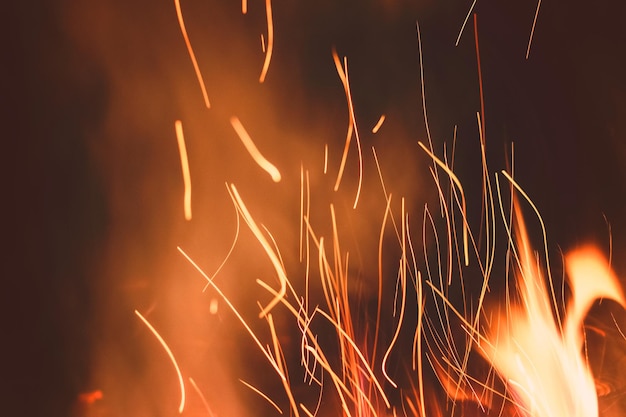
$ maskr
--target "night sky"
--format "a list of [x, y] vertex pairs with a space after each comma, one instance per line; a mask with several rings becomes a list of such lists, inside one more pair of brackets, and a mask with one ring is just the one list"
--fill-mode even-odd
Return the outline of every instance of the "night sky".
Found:
[[[113, 0], [85, 15], [84, 25], [67, 30], [67, 10], [90, 10], [88, 6], [52, 1], [10, 2], [3, 9], [0, 91], [3, 145], [2, 158], [3, 255], [2, 268], [2, 343], [0, 413], [9, 416], [69, 417], [78, 393], [88, 390], [90, 357], [96, 316], [92, 299], [101, 270], [111, 218], [107, 202], [108, 176], [94, 158], [94, 149], [105, 145], [94, 144], [110, 111], [112, 87], [103, 61], [76, 36], [82, 29], [90, 40], [91, 18], [101, 37], [107, 38], [107, 25], [126, 13], [136, 13], [110, 26], [111, 38], [124, 39], [118, 46], [133, 51], [144, 39], [133, 26], [133, 18], [145, 24], [165, 18], [169, 25], [155, 30], [155, 45], [176, 46], [191, 83], [195, 81], [170, 2], [139, 1], [132, 6]], [[551, 244], [569, 248], [590, 240], [608, 247], [607, 221], [612, 225], [614, 266], [619, 275], [626, 278], [626, 58], [625, 3], [620, 1], [574, 2], [543, 1], [529, 59], [523, 59], [536, 4], [479, 0], [476, 8], [484, 89], [488, 153], [494, 169], [504, 169], [510, 142], [516, 142], [516, 176], [538, 206], [548, 227]], [[382, 105], [404, 123], [413, 138], [425, 140], [419, 93], [415, 21], [420, 21], [432, 135], [449, 140], [454, 123], [471, 138], [475, 137], [475, 112], [479, 110], [473, 24], [471, 18], [458, 48], [453, 44], [470, 2], [447, 0], [441, 2], [369, 1], [309, 2], [300, 6], [275, 4], [276, 52], [267, 80], [274, 83], [296, 66], [303, 97], [316, 101], [340, 91], [335, 100], [344, 105], [330, 54], [332, 45], [349, 59], [356, 106], [366, 123], [376, 120]], [[152, 107], [170, 125], [179, 104]], [[458, 145], [460, 154], [476, 155], [477, 138]], [[467, 175], [478, 166], [459, 157], [459, 176]], [[210, 12], [210, 2], [189, 1], [189, 8]], [[277, 88], [290, 89], [292, 80], [285, 75], [286, 82]], [[108, 158], [115, 158], [118, 148], [108, 149]], [[100, 20], [98, 12], [117, 10]], [[294, 113], [292, 124], [306, 124]], [[155, 12], [140, 13], [141, 7], [156, 8]]]

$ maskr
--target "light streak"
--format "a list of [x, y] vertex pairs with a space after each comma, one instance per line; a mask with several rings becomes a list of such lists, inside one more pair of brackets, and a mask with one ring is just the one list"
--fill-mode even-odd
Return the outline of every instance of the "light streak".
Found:
[[266, 349], [241, 314], [232, 303], [229, 299], [222, 291], [209, 277], [200, 267], [182, 248], [178, 247], [178, 250], [186, 259], [202, 276], [207, 282], [218, 294], [221, 297], [231, 310], [257, 345], [261, 351], [275, 370], [281, 379], [285, 379], [285, 376], [277, 365], [276, 361]]
[[282, 264], [279, 258], [261, 231], [252, 217], [240, 196], [235, 186], [231, 184], [230, 189], [233, 200], [236, 204], [238, 210], [265, 251], [274, 267], [280, 282], [280, 289], [277, 296], [269, 302], [259, 315], [260, 318], [265, 317], [280, 301], [286, 294], [287, 278]]
[[206, 88], [200, 69], [188, 36], [183, 17], [180, 2], [180, 0], [174, 0], [177, 15], [180, 28], [191, 60], [195, 71], [195, 73], [201, 89], [205, 105], [207, 109], [211, 108]]
[[446, 164], [434, 155], [422, 142], [418, 142], [418, 145], [432, 158], [434, 162], [442, 168], [449, 176], [457, 187], [461, 195], [462, 212], [463, 220], [463, 233], [464, 253], [465, 265], [468, 266], [469, 265], [468, 242], [468, 230], [469, 226], [467, 223], [467, 214], [465, 198], [463, 188], [459, 179]]
[[455, 45], [456, 46], [458, 46], [460, 39], [468, 21], [470, 17], [477, 2], [477, 0], [473, 0], [472, 4], [471, 5], [463, 22], [456, 40]]
[[242, 9], [242, 14], [247, 14], [248, 8], [248, 4], [247, 0], [242, 0], [242, 5], [241, 3]]
[[271, 0], [266, 0], [267, 29], [268, 30], [267, 49], [265, 50], [266, 54], [261, 74], [259, 80], [260, 84], [264, 82], [268, 71], [272, 55], [273, 50], [274, 34], [272, 13]]
[[180, 120], [175, 121], [175, 128], [179, 151], [181, 162], [184, 186], [184, 215], [186, 220], [189, 221], [192, 219], [191, 196], [191, 183], [189, 166], [182, 124]]
[[528, 59], [529, 57], [531, 46], [532, 43], [535, 30], [539, 12], [541, 4], [541, 0], [538, 0], [537, 6], [534, 17], [530, 34], [527, 49], [525, 58]]
[[[426, 99], [425, 95], [425, 82], [423, 60], [423, 53], [422, 48], [421, 33], [419, 25], [419, 22], [416, 22], [416, 27], [418, 46], [419, 65], [420, 71], [420, 85], [421, 97], [424, 121], [430, 152], [430, 154], [435, 154], [432, 141], [427, 113]], [[435, 182], [439, 183], [438, 172], [435, 164], [433, 164], [433, 168], [435, 176]], [[445, 202], [440, 202], [440, 205], [443, 206]], [[443, 215], [443, 207], [441, 209]]]
[[171, 350], [163, 338], [147, 319], [137, 310], [135, 310], [135, 313], [153, 334], [157, 339], [163, 348], [166, 352], [172, 363], [176, 371], [179, 381], [180, 389], [181, 393], [181, 397], [178, 410], [181, 415], [185, 406], [185, 398], [186, 394], [184, 381], [180, 369], [174, 356]]
[[194, 380], [193, 378], [189, 377], [189, 380], [192, 386], [200, 398], [207, 412], [210, 417], [216, 417], [214, 413], [212, 411], [205, 397]]
[[249, 383], [241, 379], [238, 380], [245, 386], [257, 394], [265, 400], [281, 414], [283, 414], [282, 410], [268, 395], [264, 393], [260, 390]]
[[247, 150], [256, 163], [271, 176], [272, 180], [277, 183], [281, 181], [281, 175], [278, 169], [262, 155], [243, 126], [238, 118], [233, 116], [230, 120], [232, 126]]
[[353, 130], [355, 137], [357, 148], [359, 167], [358, 183], [353, 208], [356, 209], [361, 191], [363, 172], [363, 162], [360, 139], [358, 131], [349, 83], [347, 58], [345, 56], [342, 64], [336, 51], [333, 49], [332, 54], [337, 72], [342, 82], [347, 101], [350, 121], [347, 134], [345, 146], [340, 169], [337, 178], [334, 189], [338, 190], [347, 157], [349, 146]]
[[372, 133], [375, 134], [378, 132], [385, 120], [386, 116], [384, 114], [382, 115], [381, 115], [375, 126], [372, 129]]

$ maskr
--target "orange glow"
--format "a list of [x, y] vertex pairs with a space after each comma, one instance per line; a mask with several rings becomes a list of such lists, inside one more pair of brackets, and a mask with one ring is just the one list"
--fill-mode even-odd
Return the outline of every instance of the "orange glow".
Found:
[[357, 207], [362, 185], [363, 167], [363, 163], [360, 137], [358, 131], [348, 76], [348, 69], [347, 58], [344, 56], [343, 65], [335, 50], [333, 50], [333, 58], [337, 72], [342, 82], [347, 101], [349, 117], [349, 123], [345, 146], [340, 168], [337, 177], [334, 189], [338, 191], [341, 180], [353, 131], [356, 140], [358, 156], [359, 166], [358, 184], [356, 194], [354, 201], [353, 208]]
[[90, 405], [103, 398], [103, 394], [101, 390], [95, 390], [93, 391], [79, 394], [78, 399], [79, 402]]

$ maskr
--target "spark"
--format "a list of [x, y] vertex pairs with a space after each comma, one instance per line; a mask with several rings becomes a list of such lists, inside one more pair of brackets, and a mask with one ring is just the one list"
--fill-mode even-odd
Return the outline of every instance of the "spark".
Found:
[[276, 364], [276, 360], [272, 357], [270, 352], [267, 351], [252, 329], [240, 313], [225, 294], [221, 290], [200, 267], [181, 247], [177, 247], [178, 250], [186, 259], [202, 276], [224, 301], [232, 311], [264, 355], [282, 380], [285, 376]]
[[[427, 113], [426, 99], [425, 94], [425, 85], [422, 47], [420, 27], [419, 26], [419, 22], [416, 22], [416, 28], [418, 44], [419, 65], [420, 71], [420, 85], [421, 97], [425, 127], [430, 150], [430, 153], [434, 155], [434, 150], [430, 130]], [[436, 165], [433, 164], [435, 176], [435, 181], [439, 183], [438, 172], [436, 169]], [[441, 202], [440, 206], [444, 206], [443, 202]], [[443, 215], [443, 208], [441, 208], [442, 212]]]
[[434, 162], [442, 168], [449, 176], [457, 187], [461, 195], [462, 212], [463, 220], [463, 231], [464, 253], [465, 265], [468, 266], [469, 265], [468, 242], [468, 235], [467, 212], [466, 207], [465, 196], [462, 185], [458, 178], [450, 168], [442, 161], [433, 154], [422, 142], [418, 142], [418, 145], [432, 158]]
[[272, 13], [271, 0], [266, 0], [266, 4], [267, 26], [268, 34], [266, 54], [261, 74], [259, 80], [260, 84], [264, 82], [268, 71], [272, 55], [273, 49], [273, 42], [274, 38]]
[[[240, 230], [240, 217], [237, 211], [236, 205], [231, 198], [231, 203], [232, 201], [234, 206], [236, 217], [236, 228], [234, 237], [231, 245], [226, 255], [220, 264], [215, 271], [209, 278], [211, 282], [219, 273], [226, 263], [230, 257], [238, 241], [239, 234]], [[205, 292], [210, 284], [207, 283], [202, 291]], [[226, 186], [227, 190], [230, 194], [229, 188], [227, 183]]]
[[529, 57], [532, 42], [535, 30], [539, 12], [541, 4], [541, 0], [538, 0], [538, 2], [534, 17], [530, 34], [527, 49], [525, 58], [528, 59]]
[[189, 380], [192, 386], [200, 398], [207, 412], [210, 417], [215, 417], [215, 415], [212, 411], [205, 397], [197, 385], [194, 379], [190, 377], [189, 376]]
[[178, 411], [181, 415], [185, 406], [185, 395], [186, 397], [185, 385], [183, 379], [182, 374], [175, 358], [171, 350], [163, 338], [147, 319], [137, 310], [135, 310], [135, 314], [137, 315], [153, 334], [157, 339], [160, 343], [166, 352], [170, 359], [176, 371], [179, 381], [180, 388], [181, 394], [181, 398]]
[[375, 134], [378, 132], [386, 118], [385, 114], [381, 115], [377, 123], [376, 124], [372, 129], [372, 133]]
[[191, 198], [191, 183], [189, 166], [182, 124], [180, 120], [175, 121], [175, 128], [179, 151], [181, 162], [184, 186], [184, 215], [186, 220], [188, 221], [192, 220]]
[[247, 382], [241, 379], [238, 380], [245, 386], [260, 396], [265, 400], [272, 406], [281, 414], [283, 414], [283, 412], [279, 406], [266, 394], [264, 393], [260, 390]]
[[479, 46], [478, 33], [478, 27], [477, 14], [473, 14], [474, 29], [475, 49], [476, 53], [477, 65], [478, 78], [479, 86], [480, 112], [480, 117], [481, 125], [480, 134], [481, 144], [485, 144], [485, 111], [483, 89], [483, 85], [481, 65]]
[[359, 172], [357, 189], [355, 198], [353, 208], [356, 209], [361, 191], [363, 175], [363, 162], [360, 139], [357, 126], [354, 108], [351, 93], [348, 75], [348, 65], [346, 56], [343, 60], [343, 66], [336, 51], [333, 49], [332, 54], [335, 64], [337, 72], [342, 82], [347, 101], [350, 119], [344, 152], [342, 159], [341, 166], [335, 185], [335, 191], [338, 190], [347, 156], [349, 146], [353, 130], [356, 141], [359, 165]]
[[262, 318], [265, 317], [280, 301], [286, 294], [287, 280], [286, 274], [283, 266], [278, 256], [274, 251], [252, 217], [240, 196], [234, 184], [231, 184], [230, 189], [233, 200], [236, 204], [238, 210], [265, 251], [274, 267], [280, 282], [280, 290], [277, 296], [272, 300], [268, 304], [261, 312], [258, 317]]
[[472, 13], [477, 2], [477, 0], [474, 0], [464, 20], [456, 40], [455, 45], [456, 46], [458, 46], [460, 39], [468, 21]]
[[202, 93], [205, 105], [208, 110], [210, 108], [210, 104], [204, 81], [196, 58], [188, 36], [183, 17], [180, 2], [180, 0], [174, 0], [175, 5], [179, 24], [183, 37], [197, 77]]
[[241, 123], [237, 117], [234, 116], [230, 118], [231, 124], [249, 153], [258, 165], [270, 175], [273, 181], [277, 183], [281, 181], [281, 175], [278, 169], [262, 155]]
[[387, 380], [395, 389], [399, 386], [391, 379], [387, 372], [387, 361], [392, 350], [398, 339], [402, 325], [406, 303], [406, 272], [407, 268], [406, 249], [406, 243], [408, 223], [408, 217], [405, 213], [405, 201], [403, 198], [401, 206], [402, 212], [401, 216], [402, 218], [401, 257], [400, 264], [400, 280], [401, 302], [401, 306], [398, 320], [398, 324], [392, 338], [392, 340], [383, 358], [381, 367], [383, 374]]
[[247, 14], [248, 7], [248, 3], [247, 0], [242, 0], [242, 14]]

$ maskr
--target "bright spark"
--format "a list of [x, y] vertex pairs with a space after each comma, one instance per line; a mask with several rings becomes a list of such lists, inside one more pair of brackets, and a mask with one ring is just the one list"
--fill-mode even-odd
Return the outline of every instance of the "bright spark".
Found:
[[205, 397], [197, 385], [193, 378], [190, 377], [189, 380], [192, 386], [200, 398], [207, 412], [210, 417], [216, 417], [215, 415], [212, 411]]
[[283, 412], [279, 406], [267, 395], [252, 385], [241, 379], [238, 380], [245, 386], [260, 396], [265, 400], [272, 406], [281, 414], [283, 414]]
[[267, 46], [265, 58], [262, 71], [259, 80], [260, 84], [264, 82], [268, 71], [272, 55], [273, 47], [273, 40], [274, 36], [273, 29], [273, 22], [272, 13], [271, 0], [266, 0], [267, 29], [268, 33]]
[[190, 42], [185, 25], [180, 4], [180, 0], [174, 0], [175, 5], [180, 28], [187, 47], [188, 52], [190, 56], [202, 93], [206, 108], [210, 108], [210, 104], [204, 81], [197, 61]]
[[381, 115], [378, 121], [372, 130], [372, 133], [375, 134], [378, 132], [382, 125], [385, 120], [386, 116], [384, 115], [385, 114]]
[[539, 12], [541, 4], [541, 0], [538, 0], [538, 2], [534, 17], [530, 35], [529, 39], [525, 58], [528, 59], [529, 57], [532, 42], [538, 17]]
[[270, 175], [273, 181], [277, 183], [281, 181], [281, 175], [278, 169], [263, 156], [260, 152], [243, 126], [237, 117], [232, 116], [230, 120], [231, 124], [249, 153], [258, 165]]
[[181, 162], [184, 185], [184, 212], [185, 218], [188, 222], [192, 219], [191, 198], [191, 185], [189, 165], [181, 120], [177, 120], [175, 123], [175, 128]]
[[180, 388], [181, 394], [181, 398], [178, 410], [181, 415], [183, 411], [185, 404], [185, 385], [183, 379], [182, 374], [175, 358], [171, 350], [165, 341], [158, 332], [144, 316], [137, 310], [135, 310], [135, 314], [137, 315], [153, 334], [157, 339], [160, 343], [168, 355], [176, 371], [179, 381]]

